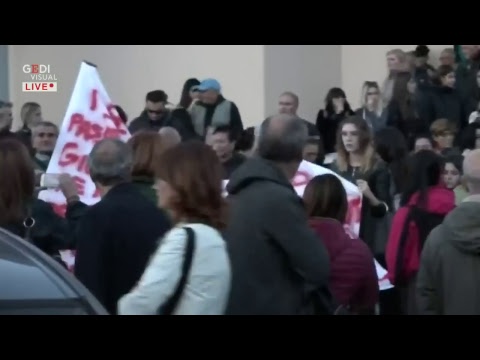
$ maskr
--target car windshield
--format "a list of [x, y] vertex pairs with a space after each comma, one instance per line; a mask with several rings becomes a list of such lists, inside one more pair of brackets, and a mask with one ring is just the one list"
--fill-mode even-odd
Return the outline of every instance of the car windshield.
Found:
[[64, 299], [66, 296], [71, 297], [73, 295], [65, 293], [65, 287], [60, 285], [61, 280], [51, 271], [46, 268], [26, 250], [19, 247], [14, 246], [10, 235], [4, 232], [0, 232], [0, 300], [29, 299]]
[[28, 265], [2, 259], [4, 254], [0, 252], [0, 300], [27, 299], [62, 299], [66, 296], [55, 283], [52, 279], [47, 276], [41, 269], [33, 265]]

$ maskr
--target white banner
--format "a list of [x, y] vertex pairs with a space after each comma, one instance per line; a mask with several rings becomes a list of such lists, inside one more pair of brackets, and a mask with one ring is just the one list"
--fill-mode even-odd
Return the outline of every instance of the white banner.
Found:
[[[303, 161], [300, 165], [296, 175], [293, 180], [292, 183], [298, 195], [302, 197], [306, 186], [310, 181], [310, 180], [316, 176], [327, 174], [332, 174], [338, 177], [343, 185], [347, 194], [349, 206], [346, 223], [344, 224], [346, 232], [357, 239], [359, 235], [362, 201], [362, 195], [357, 186], [328, 169], [306, 161]], [[390, 283], [387, 277], [387, 272], [375, 259], [375, 267], [376, 267], [380, 290], [386, 290], [393, 287]], [[224, 186], [225, 188], [229, 181], [224, 181]]]
[[[89, 205], [94, 204], [100, 200], [100, 196], [89, 175], [87, 159], [95, 143], [106, 138], [119, 138], [126, 141], [130, 138], [130, 134], [117, 113], [106, 90], [101, 81], [97, 68], [84, 62], [81, 66], [66, 113], [52, 157], [47, 170], [47, 174], [59, 174], [66, 173], [72, 176], [75, 180], [81, 201]], [[63, 216], [65, 212], [66, 201], [59, 189], [51, 189], [40, 192], [39, 197], [53, 205], [57, 213]]]

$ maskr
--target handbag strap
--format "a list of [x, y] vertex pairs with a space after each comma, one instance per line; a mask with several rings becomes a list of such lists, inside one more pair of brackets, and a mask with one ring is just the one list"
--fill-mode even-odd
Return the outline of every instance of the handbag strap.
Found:
[[162, 315], [173, 315], [180, 300], [186, 286], [193, 260], [193, 256], [195, 251], [195, 234], [193, 230], [189, 227], [182, 228], [186, 231], [187, 235], [186, 247], [185, 251], [181, 277], [173, 294], [167, 301], [164, 305], [161, 306], [160, 313]]

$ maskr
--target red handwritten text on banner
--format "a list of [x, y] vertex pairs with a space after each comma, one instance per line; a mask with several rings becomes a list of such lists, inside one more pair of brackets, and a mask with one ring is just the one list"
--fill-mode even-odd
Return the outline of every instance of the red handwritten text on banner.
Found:
[[[90, 178], [88, 166], [88, 156], [96, 142], [106, 138], [119, 138], [126, 141], [130, 136], [126, 127], [121, 120], [100, 79], [97, 69], [83, 62], [80, 70], [60, 132], [56, 147], [46, 173], [55, 174], [67, 173], [74, 178], [81, 200], [85, 203], [90, 205], [96, 203], [100, 199], [98, 191]], [[65, 200], [61, 192], [53, 190], [44, 191], [40, 194], [41, 198], [53, 204], [56, 211], [62, 215], [65, 211]]]

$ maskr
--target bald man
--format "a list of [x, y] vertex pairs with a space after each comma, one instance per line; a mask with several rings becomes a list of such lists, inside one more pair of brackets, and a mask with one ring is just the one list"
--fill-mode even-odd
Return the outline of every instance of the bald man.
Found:
[[432, 231], [427, 240], [423, 249], [417, 285], [417, 304], [420, 315], [480, 315], [480, 175], [480, 150], [475, 150], [466, 155], [464, 162], [464, 176], [470, 195], [455, 209], [446, 217], [443, 223]]
[[158, 131], [162, 138], [162, 141], [166, 149], [174, 146], [180, 143], [181, 141], [181, 137], [179, 133], [175, 128], [171, 127], [163, 127]]
[[307, 129], [302, 120], [287, 114], [281, 114], [268, 119], [262, 124], [258, 141], [257, 156], [249, 159], [233, 173], [227, 186], [229, 195], [230, 215], [228, 225], [225, 233], [233, 274], [230, 298], [226, 313], [232, 315], [286, 315], [311, 314], [312, 310], [305, 301], [305, 286], [310, 283], [315, 289], [326, 285], [329, 273], [329, 263], [328, 254], [323, 244], [309, 229], [307, 215], [302, 203], [291, 184], [291, 180], [298, 169], [303, 157], [303, 150], [308, 138]]

